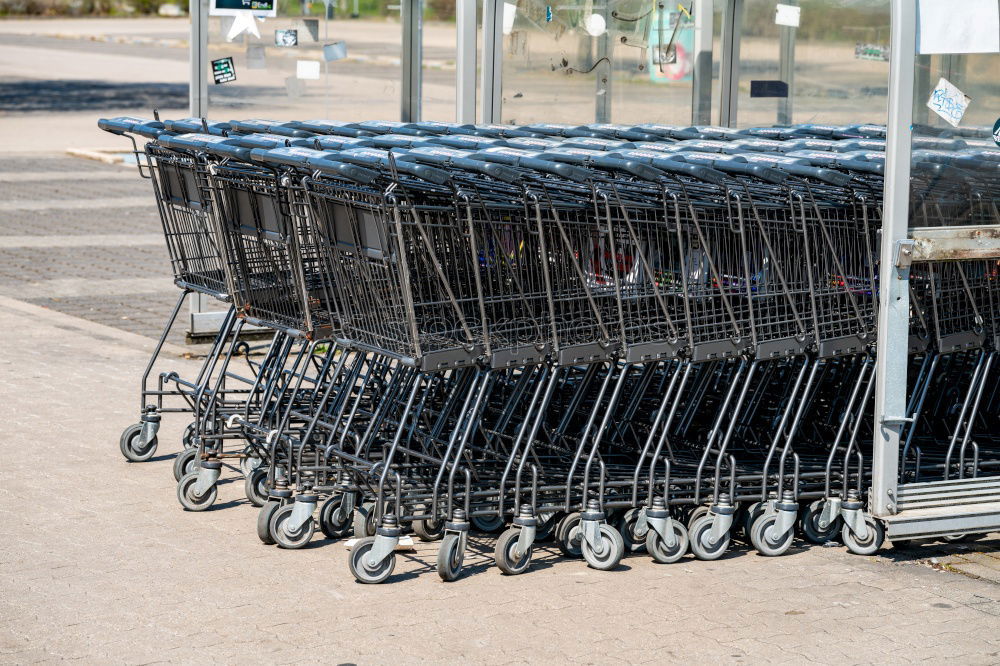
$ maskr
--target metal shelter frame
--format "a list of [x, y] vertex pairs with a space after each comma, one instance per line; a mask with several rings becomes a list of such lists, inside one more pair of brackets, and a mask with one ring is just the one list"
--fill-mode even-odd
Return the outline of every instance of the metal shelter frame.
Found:
[[[915, 257], [927, 262], [962, 255], [977, 258], [1000, 258], [1000, 225], [987, 227], [909, 228], [910, 157], [915, 87], [917, 3], [912, 0], [891, 0], [891, 38], [885, 184], [877, 342], [873, 478], [868, 511], [887, 525], [889, 536], [929, 536], [1000, 528], [1000, 482], [995, 502], [961, 503], [961, 490], [942, 486], [942, 506], [914, 511], [899, 511], [899, 461], [901, 429], [906, 421], [907, 338], [909, 333], [909, 264]], [[479, 122], [496, 123], [501, 121], [504, 0], [456, 0], [456, 120], [465, 123]], [[723, 126], [737, 125], [741, 25], [745, 0], [728, 0], [722, 11], [720, 67], [719, 119]], [[714, 0], [693, 0], [695, 39], [692, 96], [692, 124], [711, 123]], [[421, 0], [402, 0], [402, 71], [401, 120], [421, 120]], [[193, 116], [207, 115], [207, 32], [208, 10], [206, 0], [191, 0], [191, 80], [190, 111]], [[782, 27], [780, 38], [781, 75], [793, 86], [795, 28]], [[201, 312], [199, 303], [193, 304], [192, 331], [208, 330], [222, 316]], [[792, 120], [791, 96], [779, 110], [779, 122]], [[477, 53], [478, 31], [482, 29], [482, 52]], [[595, 110], [595, 120], [606, 120], [599, 106]], [[478, 7], [482, 6], [482, 26], [477, 22]]]

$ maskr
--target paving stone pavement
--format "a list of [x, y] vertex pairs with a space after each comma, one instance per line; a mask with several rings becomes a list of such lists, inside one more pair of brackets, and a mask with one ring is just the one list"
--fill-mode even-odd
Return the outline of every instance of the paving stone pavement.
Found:
[[[139, 177], [135, 169], [55, 154], [4, 155], [0, 163], [0, 293], [112, 327], [156, 338], [179, 293], [172, 283], [170, 266], [150, 182]], [[179, 321], [168, 340], [179, 345], [185, 343], [185, 321]]]
[[[145, 464], [126, 464], [116, 448], [119, 431], [136, 418], [136, 380], [151, 346], [147, 338], [0, 296], [4, 344], [0, 345], [0, 438], [5, 454], [0, 499], [0, 663], [77, 659], [87, 663], [217, 662], [444, 663], [817, 663], [896, 664], [914, 662], [1000, 664], [1000, 586], [927, 563], [932, 554], [994, 552], [997, 539], [940, 552], [931, 547], [861, 559], [840, 548], [798, 547], [782, 558], [768, 559], [739, 548], [717, 563], [688, 559], [662, 567], [643, 556], [628, 557], [618, 571], [597, 573], [545, 546], [530, 573], [510, 579], [491, 566], [492, 540], [474, 537], [465, 577], [447, 585], [434, 572], [435, 545], [423, 544], [401, 555], [390, 583], [373, 587], [356, 584], [347, 569], [345, 545], [320, 539], [301, 552], [263, 546], [254, 535], [255, 510], [242, 499], [242, 484], [235, 470], [226, 471], [216, 508], [202, 514], [184, 513], [177, 504], [170, 463], [186, 421], [181, 414], [165, 417], [159, 457]], [[164, 363], [190, 373], [195, 362], [169, 356]]]

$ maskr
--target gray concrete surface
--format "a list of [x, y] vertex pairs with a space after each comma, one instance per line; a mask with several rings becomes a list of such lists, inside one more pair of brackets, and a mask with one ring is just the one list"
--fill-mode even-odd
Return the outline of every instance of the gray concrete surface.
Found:
[[[628, 557], [618, 571], [597, 572], [544, 547], [532, 572], [510, 579], [490, 565], [491, 539], [473, 538], [467, 576], [452, 585], [441, 582], [434, 570], [435, 546], [422, 544], [400, 558], [390, 583], [376, 587], [357, 585], [347, 570], [345, 545], [320, 539], [302, 552], [262, 546], [252, 532], [256, 511], [241, 499], [241, 484], [232, 470], [227, 471], [216, 508], [203, 514], [184, 513], [176, 503], [168, 454], [143, 465], [122, 462], [115, 441], [122, 426], [134, 420], [135, 377], [149, 345], [143, 338], [0, 297], [5, 344], [0, 347], [0, 439], [7, 451], [0, 496], [0, 661], [8, 664], [75, 659], [87, 663], [294, 663], [706, 663], [875, 664], [927, 663], [994, 664], [1000, 662], [1000, 586], [927, 565], [930, 550], [860, 559], [839, 548], [795, 548], [783, 558], [767, 559], [738, 548], [722, 560], [709, 563], [688, 559], [663, 567], [642, 556]], [[164, 455], [178, 442], [184, 419], [167, 419], [160, 435]], [[175, 360], [177, 368], [190, 372], [191, 361]], [[995, 549], [996, 539], [975, 547]]]
[[[170, 266], [149, 181], [140, 179], [135, 169], [57, 155], [6, 155], [0, 157], [0, 293], [119, 329], [156, 337], [179, 292], [172, 284]], [[175, 344], [184, 344], [186, 325], [182, 320], [168, 339]]]

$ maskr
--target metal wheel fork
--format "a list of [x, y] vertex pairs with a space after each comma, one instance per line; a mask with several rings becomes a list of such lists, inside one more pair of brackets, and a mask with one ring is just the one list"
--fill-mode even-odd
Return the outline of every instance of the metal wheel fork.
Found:
[[526, 553], [530, 551], [536, 538], [537, 526], [538, 522], [534, 512], [533, 506], [525, 504], [520, 507], [519, 515], [513, 518], [512, 524], [519, 528], [518, 538], [515, 555], [515, 559], [519, 559]]
[[393, 554], [399, 542], [399, 538], [402, 531], [395, 514], [389, 513], [384, 515], [381, 524], [377, 529], [373, 545], [369, 553], [366, 564], [369, 569], [374, 570], [388, 557]]
[[868, 528], [862, 508], [862, 504], [859, 493], [856, 490], [852, 489], [848, 491], [848, 496], [843, 502], [841, 508], [841, 515], [845, 523], [858, 539], [862, 541], [868, 539]]
[[199, 468], [197, 480], [192, 490], [193, 494], [198, 497], [204, 496], [215, 484], [221, 476], [221, 462], [215, 461], [203, 461]]
[[311, 520], [318, 500], [318, 495], [307, 491], [306, 493], [297, 495], [294, 499], [294, 505], [291, 513], [285, 524], [285, 530], [290, 533], [296, 533], [307, 521]]
[[773, 542], [780, 542], [791, 529], [793, 529], [798, 516], [798, 505], [795, 500], [794, 492], [790, 490], [784, 490], [780, 500], [768, 500], [765, 515], [771, 513], [776, 514], [775, 522], [767, 529], [766, 536]]
[[154, 405], [146, 405], [144, 413], [140, 416], [141, 428], [138, 436], [139, 442], [139, 449], [145, 450], [156, 437], [160, 426], [161, 417], [158, 412], [158, 408]]
[[725, 538], [733, 524], [736, 508], [730, 501], [728, 494], [721, 493], [716, 504], [712, 505], [710, 509], [710, 514], [713, 518], [712, 525], [708, 535], [709, 545], [713, 546]]
[[589, 499], [587, 505], [586, 510], [581, 513], [581, 519], [579, 529], [581, 536], [598, 556], [603, 556], [605, 552], [604, 540], [601, 537], [600, 526], [606, 522], [606, 514], [600, 509], [600, 502], [596, 499]]
[[636, 534], [644, 537], [650, 528], [660, 537], [667, 548], [672, 549], [676, 547], [677, 541], [672, 519], [663, 497], [655, 497], [651, 506], [640, 511], [638, 520], [635, 527]]

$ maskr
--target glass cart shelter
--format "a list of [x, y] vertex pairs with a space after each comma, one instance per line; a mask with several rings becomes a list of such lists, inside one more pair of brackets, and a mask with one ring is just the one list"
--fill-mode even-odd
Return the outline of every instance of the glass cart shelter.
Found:
[[[980, 45], [968, 53], [969, 39], [948, 39], [948, 32], [982, 38], [996, 19], [996, 2], [952, 0], [946, 26], [930, 25], [931, 0], [713, 0], [581, 0], [561, 4], [551, 0], [343, 0], [279, 2], [273, 15], [240, 27], [232, 16], [215, 16], [207, 0], [192, 0], [191, 115], [223, 119], [237, 117], [431, 120], [523, 124], [535, 122], [754, 126], [801, 123], [827, 124], [876, 123], [888, 126], [881, 254], [873, 475], [866, 514], [882, 522], [892, 540], [1000, 530], [1000, 476], [906, 482], [906, 435], [915, 407], [907, 396], [910, 264], [967, 258], [1000, 258], [1000, 215], [983, 226], [921, 226], [909, 209], [913, 140], [924, 132], [938, 133], [946, 122], [926, 104], [943, 78], [971, 99], [961, 124], [991, 128], [1000, 116], [1000, 52]], [[236, 80], [215, 84], [211, 62], [231, 57]], [[214, 314], [195, 312], [193, 327], [211, 327]], [[972, 455], [969, 442], [956, 438], [956, 455]], [[843, 511], [835, 500], [829, 505], [830, 518]], [[994, 363], [993, 352], [984, 352], [982, 363]]]

